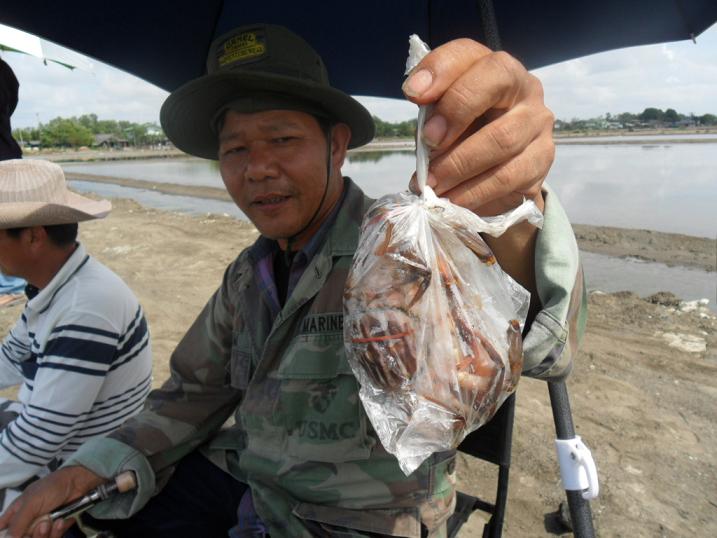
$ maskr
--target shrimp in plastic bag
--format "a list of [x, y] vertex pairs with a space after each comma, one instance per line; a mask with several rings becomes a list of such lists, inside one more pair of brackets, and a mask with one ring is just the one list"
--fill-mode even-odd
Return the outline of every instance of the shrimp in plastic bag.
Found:
[[[402, 193], [386, 196], [375, 202], [364, 217], [359, 243], [344, 291], [344, 338], [348, 361], [361, 386], [359, 396], [384, 448], [396, 456], [403, 471], [408, 475], [434, 452], [455, 448], [466, 435], [488, 421], [506, 398], [515, 390], [522, 368], [522, 330], [529, 304], [530, 294], [501, 269], [480, 233], [498, 236], [511, 225], [525, 219], [540, 227], [543, 216], [531, 200], [504, 215], [484, 218], [445, 199], [439, 199], [425, 183], [427, 167], [426, 150], [419, 137], [417, 141], [417, 174], [421, 194]], [[418, 130], [419, 134], [427, 112], [420, 110]], [[421, 40], [412, 35], [412, 52]]]

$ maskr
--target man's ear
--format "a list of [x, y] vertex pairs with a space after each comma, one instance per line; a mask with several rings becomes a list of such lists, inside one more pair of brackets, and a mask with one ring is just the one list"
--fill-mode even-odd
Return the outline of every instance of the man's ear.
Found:
[[48, 240], [48, 236], [46, 230], [43, 226], [32, 226], [27, 229], [25, 235], [25, 239], [29, 247], [34, 249], [39, 248], [45, 245]]
[[338, 123], [333, 125], [331, 134], [332, 140], [332, 164], [334, 168], [340, 170], [343, 165], [347, 152], [349, 143], [351, 138], [351, 131], [348, 125], [344, 123]]

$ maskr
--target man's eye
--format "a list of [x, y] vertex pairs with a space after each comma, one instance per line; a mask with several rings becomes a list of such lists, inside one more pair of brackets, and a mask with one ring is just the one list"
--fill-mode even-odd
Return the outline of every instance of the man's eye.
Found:
[[278, 144], [284, 144], [289, 142], [295, 139], [295, 137], [289, 136], [286, 136], [282, 137], [278, 137], [273, 139], [274, 142]]
[[228, 155], [241, 153], [245, 151], [247, 149], [243, 146], [233, 146], [225, 149], [223, 152], [224, 155]]

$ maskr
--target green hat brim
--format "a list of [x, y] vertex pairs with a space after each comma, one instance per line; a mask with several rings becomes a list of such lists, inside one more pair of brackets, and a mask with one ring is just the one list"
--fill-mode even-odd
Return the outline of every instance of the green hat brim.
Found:
[[366, 108], [350, 96], [332, 87], [273, 74], [238, 72], [222, 72], [207, 75], [189, 82], [168, 96], [161, 108], [160, 121], [166, 135], [177, 148], [189, 154], [208, 159], [218, 160], [218, 136], [212, 124], [218, 111], [229, 103], [243, 96], [267, 92], [295, 98], [313, 105], [325, 112], [327, 118], [333, 121], [347, 124], [351, 130], [349, 149], [359, 147], [371, 141], [375, 132], [373, 119]]

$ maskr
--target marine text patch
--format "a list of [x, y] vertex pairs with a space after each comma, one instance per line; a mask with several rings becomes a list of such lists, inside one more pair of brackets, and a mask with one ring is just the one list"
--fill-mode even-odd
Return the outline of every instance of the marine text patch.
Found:
[[343, 313], [326, 313], [324, 314], [319, 314], [306, 317], [302, 322], [300, 330], [300, 334], [311, 334], [327, 332], [338, 332], [343, 331]]

